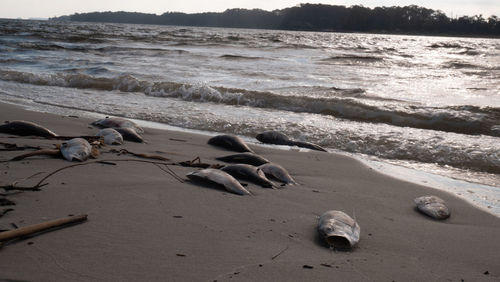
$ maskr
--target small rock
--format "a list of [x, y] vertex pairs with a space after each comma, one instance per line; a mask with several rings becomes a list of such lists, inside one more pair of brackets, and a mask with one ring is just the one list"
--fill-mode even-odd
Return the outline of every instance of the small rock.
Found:
[[308, 265], [303, 265], [303, 268], [308, 269], [312, 269], [315, 267]]

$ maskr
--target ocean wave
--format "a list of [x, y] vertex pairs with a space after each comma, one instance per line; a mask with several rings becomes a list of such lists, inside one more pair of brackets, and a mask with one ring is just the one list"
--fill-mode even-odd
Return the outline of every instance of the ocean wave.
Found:
[[471, 49], [471, 47], [462, 45], [460, 43], [456, 42], [437, 42], [439, 43], [434, 43], [427, 47], [434, 48], [445, 48], [454, 49], [458, 48], [463, 49], [461, 48]]
[[464, 55], [475, 56], [483, 55], [484, 54], [480, 52], [475, 50], [470, 49], [466, 49], [464, 50], [463, 50], [457, 53], [458, 54]]
[[341, 55], [337, 56], [332, 56], [328, 58], [322, 59], [319, 61], [327, 63], [330, 62], [346, 62], [348, 63], [365, 62], [369, 63], [374, 62], [379, 62], [384, 60], [384, 58], [383, 57], [373, 56], [353, 55]]
[[[458, 69], [479, 70], [484, 70], [488, 72], [482, 73], [480, 74], [484, 75], [491, 75], [493, 74], [489, 71], [495, 71], [500, 70], [500, 66], [486, 65], [480, 65], [472, 63], [462, 61], [452, 60], [454, 61], [449, 61], [442, 64], [443, 69], [444, 68]], [[481, 73], [473, 72], [470, 74], [476, 75]]]
[[436, 107], [402, 106], [398, 103], [390, 103], [390, 101], [374, 102], [359, 95], [352, 96], [352, 92], [358, 93], [359, 89], [332, 89], [333, 93], [339, 93], [330, 97], [318, 96], [282, 95], [271, 92], [215, 87], [204, 84], [195, 85], [173, 82], [155, 82], [140, 80], [130, 75], [124, 75], [117, 77], [95, 77], [90, 75], [78, 73], [74, 74], [40, 74], [1, 70], [0, 79], [38, 85], [44, 85], [85, 89], [95, 89], [107, 91], [138, 92], [143, 93], [149, 96], [181, 99], [186, 101], [215, 103], [219, 104], [274, 109], [302, 113], [313, 113], [334, 116], [340, 118], [376, 123], [384, 123], [397, 126], [427, 129], [468, 134], [482, 134], [496, 136], [500, 136], [494, 126], [500, 125], [500, 108], [482, 108], [473, 106], [447, 107], [440, 108]]
[[262, 59], [262, 57], [258, 57], [244, 56], [239, 55], [225, 54], [226, 55], [221, 55], [220, 58], [231, 60], [255, 60]]
[[137, 54], [146, 54], [153, 55], [154, 53], [159, 54], [187, 54], [190, 52], [185, 50], [179, 49], [165, 49], [161, 48], [131, 47], [125, 46], [127, 47], [121, 46], [103, 46], [105, 47], [100, 47], [90, 50], [94, 51], [106, 53], [116, 53]]
[[484, 67], [477, 65], [471, 63], [459, 61], [451, 61], [443, 64], [443, 68], [463, 69], [480, 69]]

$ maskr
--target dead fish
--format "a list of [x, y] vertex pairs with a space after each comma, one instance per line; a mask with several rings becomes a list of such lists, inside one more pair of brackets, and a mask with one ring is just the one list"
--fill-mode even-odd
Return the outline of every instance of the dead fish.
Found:
[[250, 181], [256, 184], [266, 188], [273, 188], [274, 186], [272, 182], [268, 179], [266, 177], [263, 171], [256, 167], [251, 165], [245, 164], [235, 164], [226, 166], [221, 169], [236, 178], [245, 180]]
[[218, 169], [206, 168], [208, 169], [204, 169], [192, 172], [186, 175], [190, 179], [196, 181], [204, 181], [224, 186], [227, 191], [240, 195], [250, 195], [251, 193], [247, 190], [233, 177], [227, 173]]
[[266, 176], [275, 178], [275, 179], [286, 184], [297, 184], [297, 183], [283, 167], [275, 163], [265, 163], [267, 164], [260, 165], [258, 168], [262, 170], [265, 174]]
[[119, 145], [123, 144], [123, 138], [121, 134], [116, 130], [111, 128], [103, 128], [95, 135], [101, 137], [104, 139], [104, 143], [108, 145]]
[[238, 152], [253, 152], [244, 141], [240, 137], [233, 135], [220, 135], [213, 137], [208, 140], [208, 144], [215, 146], [217, 146], [230, 150]]
[[127, 119], [118, 117], [107, 117], [104, 119], [102, 119], [91, 123], [92, 125], [103, 128], [131, 128], [135, 130], [135, 131], [139, 133], [143, 133], [144, 131], [143, 129], [133, 122]]
[[360, 228], [356, 221], [342, 211], [331, 210], [326, 212], [320, 217], [318, 225], [318, 230], [321, 236], [324, 237], [327, 242], [331, 247], [342, 250], [346, 250], [352, 248], [359, 242], [360, 236]]
[[439, 219], [439, 220], [448, 218], [450, 215], [450, 211], [446, 204], [444, 200], [436, 196], [432, 196], [424, 196], [414, 199], [417, 209], [421, 212], [435, 219]]
[[115, 127], [112, 129], [114, 129], [119, 132], [122, 136], [124, 140], [141, 143], [145, 142], [144, 141], [144, 139], [132, 128], [123, 128]]
[[54, 137], [58, 135], [46, 128], [33, 122], [20, 120], [15, 120], [17, 121], [7, 122], [0, 126], [0, 133], [4, 133], [9, 134], [21, 136], [33, 136], [50, 137]]
[[60, 151], [64, 158], [69, 161], [84, 161], [96, 154], [93, 151], [92, 147], [85, 139], [79, 138], [75, 138], [63, 143], [60, 148]]
[[223, 157], [215, 158], [218, 160], [230, 163], [239, 163], [248, 164], [256, 166], [258, 166], [269, 162], [268, 160], [258, 155], [253, 153], [245, 152], [246, 153], [241, 153], [230, 155]]
[[284, 134], [280, 132], [276, 131], [267, 131], [256, 135], [256, 139], [263, 143], [270, 144], [282, 145], [295, 146], [321, 151], [327, 151], [327, 150], [318, 145], [308, 142], [298, 141], [294, 141]]
[[289, 137], [282, 133], [277, 131], [266, 131], [262, 133], [261, 133], [256, 136], [256, 139], [263, 143], [269, 144], [284, 145], [289, 145], [290, 141]]

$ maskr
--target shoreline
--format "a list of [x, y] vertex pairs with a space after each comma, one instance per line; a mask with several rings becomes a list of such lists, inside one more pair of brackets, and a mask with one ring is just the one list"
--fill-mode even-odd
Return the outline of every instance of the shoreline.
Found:
[[[380, 173], [393, 178], [419, 185], [430, 186], [435, 189], [447, 192], [464, 199], [474, 206], [500, 218], [500, 188], [495, 186], [489, 185], [483, 183], [459, 179], [448, 176], [397, 164], [389, 163], [382, 160], [373, 160], [368, 157], [332, 149], [328, 149], [328, 153], [339, 154], [357, 160]], [[55, 105], [30, 102], [23, 104], [19, 101], [1, 101], [0, 103], [5, 103], [31, 111], [43, 113], [52, 113], [64, 115], [75, 112], [89, 119], [97, 119], [104, 118], [105, 114], [98, 112], [91, 112], [79, 109], [68, 107], [59, 107]], [[128, 118], [143, 127], [158, 130], [163, 130], [202, 135], [209, 137], [219, 134], [214, 132], [178, 127], [157, 122]], [[263, 144], [250, 137], [244, 136], [239, 136], [248, 143], [257, 146], [286, 151], [299, 151], [306, 152], [310, 150], [295, 147]], [[45, 112], [35, 105], [48, 107]], [[31, 107], [29, 103], [35, 103]]]
[[[274, 190], [248, 184], [253, 196], [240, 196], [186, 182], [181, 183], [155, 166], [133, 162], [121, 162], [114, 166], [99, 164], [86, 165], [63, 171], [51, 177], [41, 191], [16, 194], [6, 197], [15, 202], [14, 210], [0, 218], [0, 229], [11, 229], [10, 223], [23, 226], [73, 214], [89, 214], [88, 222], [9, 244], [0, 249], [1, 279], [49, 281], [165, 281], [226, 281], [232, 279], [239, 281], [264, 281], [345, 280], [403, 281], [412, 280], [439, 280], [492, 281], [500, 278], [497, 267], [500, 262], [500, 219], [475, 207], [450, 193], [396, 179], [379, 173], [351, 157], [330, 153], [283, 150], [248, 144], [259, 154], [285, 167], [300, 185]], [[215, 158], [233, 153], [206, 144], [209, 137], [193, 133], [146, 128], [147, 145], [127, 142], [122, 146], [106, 146], [98, 159], [123, 159], [129, 157], [110, 154], [109, 149], [125, 148], [129, 151], [163, 155], [175, 162], [189, 160], [199, 155], [203, 162], [216, 163]], [[360, 244], [350, 252], [332, 252], [316, 234], [317, 216], [330, 209], [341, 210], [355, 217], [361, 227]], [[92, 119], [31, 111], [0, 102], [0, 120], [24, 119], [34, 121], [62, 135], [93, 135], [98, 130], [88, 125]], [[59, 159], [39, 157], [17, 162], [0, 163], [3, 185], [24, 178], [20, 185], [35, 183], [44, 175], [25, 178], [38, 172], [46, 173], [72, 163]], [[428, 194], [434, 194], [444, 199], [451, 208], [451, 218], [442, 222], [433, 220], [414, 211], [413, 198]], [[51, 147], [57, 141], [22, 137], [9, 138], [1, 133], [1, 142]], [[195, 169], [173, 166], [172, 170], [182, 178]], [[2, 152], [2, 160], [14, 156], [20, 152]]]

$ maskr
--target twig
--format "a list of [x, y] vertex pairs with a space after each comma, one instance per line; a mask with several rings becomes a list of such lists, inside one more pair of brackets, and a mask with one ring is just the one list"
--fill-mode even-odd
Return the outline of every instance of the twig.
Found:
[[19, 187], [15, 185], [20, 181], [16, 181], [11, 184], [7, 185], [0, 186], [0, 188], [6, 191], [14, 190], [21, 191], [39, 191], [41, 187], [49, 184], [47, 183], [42, 183], [51, 176], [63, 170], [78, 166], [100, 163], [101, 164], [107, 164], [109, 165], [115, 162], [140, 162], [153, 164], [158, 165], [163, 165], [167, 168], [168, 172], [164, 169], [160, 167], [159, 168], [168, 173], [182, 183], [184, 181], [167, 166], [171, 165], [208, 168], [206, 167], [217, 168], [223, 167], [223, 165], [217, 164], [207, 164], [199, 162], [199, 157], [198, 157], [191, 161], [188, 161], [175, 163], [171, 163], [156, 161], [152, 161], [136, 159], [119, 159], [101, 160], [89, 161], [81, 163], [72, 164], [55, 170], [51, 172], [41, 179], [38, 183], [33, 186], [29, 187]]
[[10, 161], [17, 161], [22, 160], [28, 157], [35, 156], [44, 155], [48, 155], [55, 156], [60, 155], [60, 150], [58, 149], [42, 149], [32, 152], [31, 152], [17, 156], [9, 160]]
[[288, 250], [289, 246], [288, 246], [282, 250], [277, 254], [272, 257], [271, 260], [274, 260], [275, 259], [282, 254], [287, 250]]
[[182, 183], [184, 183], [184, 180], [180, 177], [174, 172], [166, 165], [165, 164], [166, 169], [162, 168], [160, 164], [156, 164], [155, 162], [154, 166], [155, 165], [160, 169], [169, 174], [177, 180]]
[[196, 157], [196, 158], [190, 161], [184, 161], [176, 163], [176, 165], [179, 165], [187, 167], [209, 168], [221, 168], [225, 165], [215, 164], [213, 164], [201, 163], [200, 157]]
[[125, 149], [122, 149], [118, 151], [116, 150], [110, 150], [110, 152], [121, 154], [129, 154], [138, 157], [157, 160], [166, 161], [170, 160], [171, 159], [162, 156], [156, 155], [147, 154], [143, 153], [137, 153], [129, 151]]
[[14, 239], [30, 235], [46, 230], [56, 227], [58, 227], [72, 223], [78, 223], [87, 220], [87, 215], [85, 214], [83, 215], [66, 217], [64, 218], [53, 220], [41, 223], [23, 227], [17, 229], [6, 231], [0, 233], [0, 242], [3, 242]]
[[[0, 213], [0, 218], [2, 217], [9, 212], [15, 210], [11, 208], [6, 208], [8, 209], [3, 209]], [[2, 234], [1, 232], [0, 234]]]

